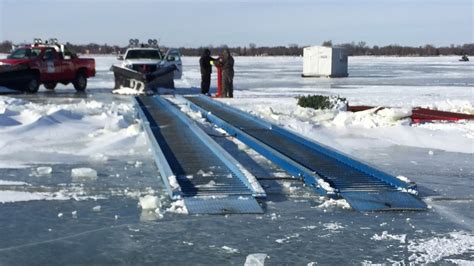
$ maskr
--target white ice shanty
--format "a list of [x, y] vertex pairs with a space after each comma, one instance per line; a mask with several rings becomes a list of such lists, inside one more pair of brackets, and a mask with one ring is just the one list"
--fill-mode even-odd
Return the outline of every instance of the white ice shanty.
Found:
[[308, 47], [305, 47], [303, 51], [303, 72], [302, 77], [348, 77], [348, 56], [346, 52], [343, 48], [330, 47], [318, 46], [312, 46]]

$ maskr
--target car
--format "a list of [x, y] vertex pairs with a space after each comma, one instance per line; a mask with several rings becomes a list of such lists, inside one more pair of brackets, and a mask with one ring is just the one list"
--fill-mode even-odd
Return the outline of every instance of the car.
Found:
[[35, 39], [34, 44], [21, 46], [13, 50], [11, 54], [5, 59], [0, 59], [0, 86], [9, 87], [15, 89], [24, 90], [30, 93], [34, 93], [38, 91], [41, 84], [48, 90], [54, 90], [57, 84], [61, 83], [65, 85], [72, 83], [75, 89], [80, 92], [85, 91], [87, 84], [87, 79], [95, 76], [96, 72], [95, 67], [95, 60], [91, 58], [80, 58], [75, 54], [69, 51], [64, 45], [59, 43], [54, 39], [43, 42], [39, 39]]

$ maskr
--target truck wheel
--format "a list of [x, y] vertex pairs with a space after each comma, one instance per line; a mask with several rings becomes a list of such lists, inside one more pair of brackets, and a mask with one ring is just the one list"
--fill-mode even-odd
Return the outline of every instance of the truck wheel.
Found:
[[76, 77], [74, 81], [73, 80], [74, 89], [75, 87], [76, 91], [81, 91], [79, 92], [85, 91], [87, 84], [87, 78], [84, 72], [78, 72]]
[[43, 84], [46, 89], [50, 90], [54, 90], [57, 84], [56, 82], [53, 82], [49, 83], [45, 83]]
[[32, 79], [27, 82], [26, 87], [26, 92], [29, 93], [36, 93], [39, 89], [39, 81], [37, 77], [33, 77]]

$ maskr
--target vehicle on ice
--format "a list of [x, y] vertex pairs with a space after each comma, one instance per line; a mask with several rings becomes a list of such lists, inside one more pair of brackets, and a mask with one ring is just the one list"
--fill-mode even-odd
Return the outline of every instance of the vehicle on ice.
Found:
[[178, 49], [171, 48], [164, 54], [160, 51], [156, 40], [149, 40], [147, 45], [143, 44], [139, 45], [138, 39], [131, 39], [129, 47], [123, 56], [117, 58], [123, 62], [118, 65], [113, 65], [110, 69], [114, 72], [115, 82], [114, 90], [123, 87], [128, 87], [144, 93], [145, 89], [154, 90], [159, 87], [174, 88], [174, 79], [180, 79], [182, 75], [182, 66], [181, 55]]
[[72, 82], [76, 91], [84, 91], [87, 86], [87, 78], [95, 76], [95, 60], [90, 58], [80, 58], [75, 54], [71, 52], [62, 44], [58, 43], [56, 39], [52, 39], [43, 43], [40, 39], [35, 39], [34, 45], [26, 45], [13, 50], [11, 54], [5, 59], [0, 59], [0, 85], [14, 89], [21, 90], [31, 93], [37, 92], [42, 83], [47, 90], [54, 90], [57, 84], [61, 83], [65, 85]]

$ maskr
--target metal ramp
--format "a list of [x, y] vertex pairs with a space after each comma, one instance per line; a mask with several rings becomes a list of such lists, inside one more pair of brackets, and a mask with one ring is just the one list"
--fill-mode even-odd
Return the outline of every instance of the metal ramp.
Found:
[[137, 96], [135, 99], [139, 115], [141, 119], [164, 184], [172, 199], [183, 199], [189, 214], [216, 214], [239, 213], [264, 213], [254, 197], [264, 197], [265, 193], [254, 177], [239, 165], [239, 163], [218, 145], [189, 118], [169, 102], [159, 96]]
[[416, 187], [414, 183], [406, 183], [386, 173], [358, 161], [333, 149], [307, 139], [273, 124], [264, 121], [249, 114], [209, 98], [201, 96], [197, 97], [190, 96], [185, 98], [192, 109], [198, 110], [210, 121], [219, 126], [238, 139], [287, 171], [294, 176], [299, 177], [316, 191], [323, 195], [336, 198], [341, 197], [345, 198], [354, 209], [360, 211], [403, 210], [426, 210], [426, 204], [407, 191], [416, 192]]

